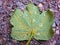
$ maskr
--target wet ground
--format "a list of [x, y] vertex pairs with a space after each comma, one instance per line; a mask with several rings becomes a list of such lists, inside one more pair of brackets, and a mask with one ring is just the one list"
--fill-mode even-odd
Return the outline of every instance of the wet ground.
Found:
[[10, 33], [11, 33], [12, 25], [10, 23], [10, 19], [12, 14], [16, 8], [18, 8], [22, 10], [24, 10], [25, 9], [27, 4], [30, 2], [34, 3], [38, 8], [39, 6], [39, 8], [41, 12], [45, 10], [49, 10], [48, 9], [52, 11], [54, 13], [55, 21], [53, 25], [52, 26], [52, 27], [54, 31], [54, 36], [49, 40], [48, 41], [42, 40], [37, 41], [37, 40], [33, 38], [30, 43], [30, 45], [60, 45], [60, 0], [0, 0], [0, 45], [25, 45], [27, 41], [17, 41], [11, 38]]

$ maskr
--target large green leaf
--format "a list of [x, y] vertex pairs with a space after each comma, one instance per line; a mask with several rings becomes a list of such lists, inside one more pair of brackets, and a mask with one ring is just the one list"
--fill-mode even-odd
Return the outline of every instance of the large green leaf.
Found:
[[11, 24], [15, 27], [12, 28], [11, 37], [14, 39], [22, 41], [24, 40], [28, 40], [32, 38], [33, 37], [37, 40], [46, 40], [51, 39], [51, 38], [53, 35], [52, 25], [54, 21], [54, 18], [52, 12], [50, 10], [44, 11], [40, 14], [40, 12], [38, 8], [38, 7], [31, 3], [29, 4], [28, 4], [25, 11], [24, 12], [19, 9], [16, 9], [12, 16], [11, 17], [11, 21], [10, 19]]

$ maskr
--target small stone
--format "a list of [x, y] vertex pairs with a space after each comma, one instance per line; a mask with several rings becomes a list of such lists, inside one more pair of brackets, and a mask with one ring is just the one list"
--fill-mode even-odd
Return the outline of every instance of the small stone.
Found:
[[58, 25], [56, 28], [57, 29], [59, 29]]
[[31, 41], [30, 44], [33, 44], [33, 41]]
[[18, 42], [15, 40], [11, 40], [16, 43]]
[[55, 39], [52, 43], [49, 44], [51, 45], [55, 45], [56, 43]]
[[26, 5], [27, 3], [28, 5], [28, 0], [22, 0], [22, 3]]
[[56, 41], [54, 39], [53, 44], [56, 44]]
[[60, 3], [60, 0], [58, 0], [58, 3]]
[[45, 0], [36, 0], [39, 2], [43, 2]]
[[37, 5], [38, 4], [37, 0], [32, 0], [34, 1], [30, 1]]
[[26, 8], [26, 4], [25, 6], [22, 2], [16, 2], [17, 5], [19, 9], [24, 10]]
[[60, 45], [60, 40], [58, 40], [55, 45]]
[[59, 30], [58, 31], [57, 29], [56, 34], [59, 34]]
[[0, 13], [3, 13], [4, 12], [2, 7], [0, 7]]
[[37, 43], [34, 44], [37, 45]]
[[59, 12], [55, 9], [48, 9], [53, 12]]
[[56, 27], [56, 25], [57, 24], [53, 23], [52, 27]]
[[38, 6], [38, 7], [42, 8], [43, 6], [41, 2]]
[[3, 4], [2, 0], [0, 0], [0, 6], [2, 6], [2, 2]]
[[60, 5], [57, 6], [60, 8]]
[[57, 18], [56, 17], [55, 20], [56, 24], [59, 25], [59, 20], [57, 19], [58, 17], [60, 16], [56, 15]]
[[44, 10], [44, 7], [42, 3], [39, 3], [38, 6], [41, 12], [42, 11]]

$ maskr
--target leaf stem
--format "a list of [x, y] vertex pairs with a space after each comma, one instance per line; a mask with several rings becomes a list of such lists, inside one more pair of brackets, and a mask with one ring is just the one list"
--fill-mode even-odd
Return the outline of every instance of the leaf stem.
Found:
[[32, 30], [31, 35], [26, 45], [29, 45], [30, 42], [34, 34], [33, 35], [33, 31]]

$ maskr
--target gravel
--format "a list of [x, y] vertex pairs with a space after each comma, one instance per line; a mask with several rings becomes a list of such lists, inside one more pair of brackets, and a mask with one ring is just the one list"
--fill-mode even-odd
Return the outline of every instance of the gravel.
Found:
[[52, 11], [54, 13], [55, 21], [53, 25], [52, 26], [54, 31], [54, 35], [51, 39], [47, 41], [45, 40], [41, 40], [37, 41], [37, 40], [33, 38], [30, 43], [30, 45], [60, 45], [60, 0], [0, 0], [0, 45], [25, 45], [27, 41], [19, 41], [12, 39], [10, 35], [11, 33], [12, 27], [13, 27], [10, 23], [11, 16], [15, 9], [18, 8], [22, 10], [24, 10], [25, 9], [27, 4], [30, 2], [34, 3], [38, 8], [39, 6], [39, 9], [41, 12], [45, 10], [49, 10], [48, 9]]

